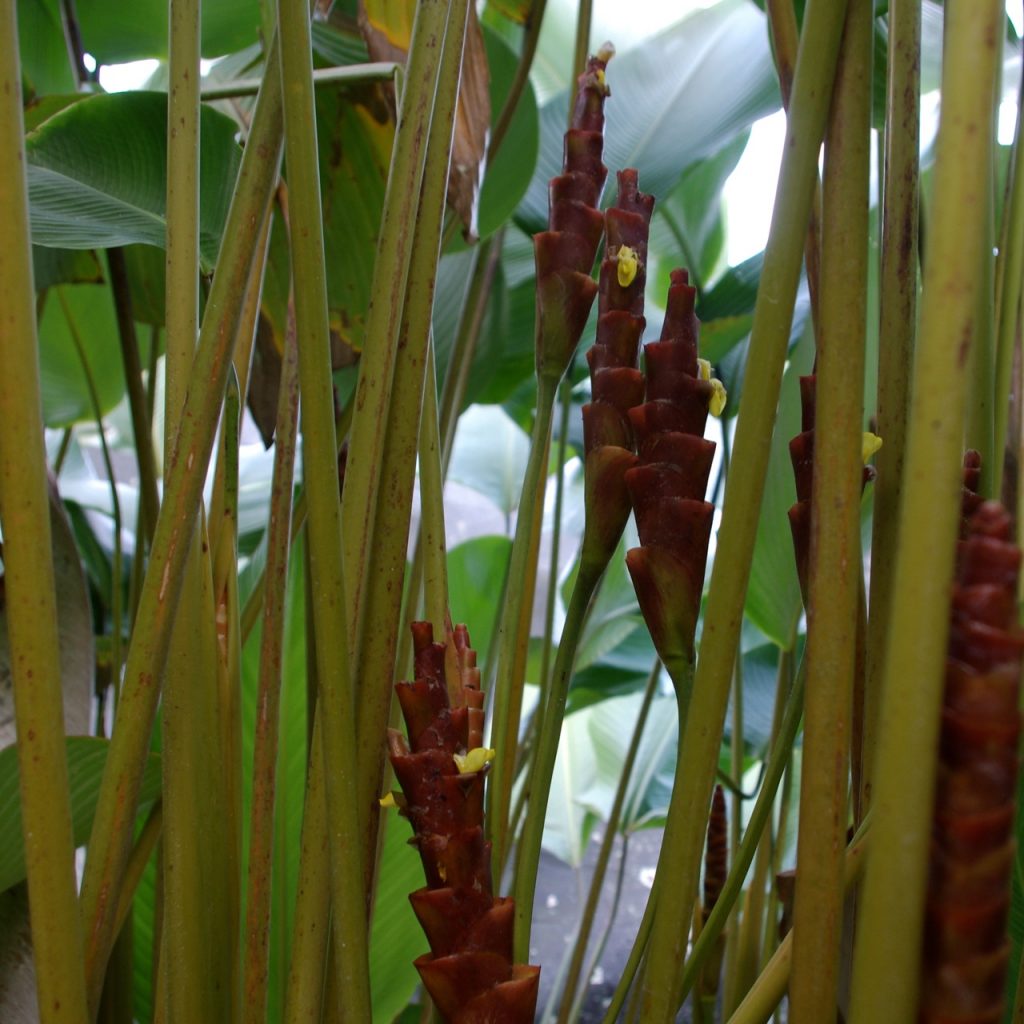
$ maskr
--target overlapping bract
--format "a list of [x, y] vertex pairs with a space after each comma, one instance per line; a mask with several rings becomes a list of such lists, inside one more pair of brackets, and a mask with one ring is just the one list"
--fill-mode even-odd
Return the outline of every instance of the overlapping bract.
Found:
[[636, 462], [630, 410], [644, 400], [644, 378], [636, 366], [640, 339], [646, 322], [643, 315], [649, 225], [655, 198], [638, 191], [637, 171], [630, 169], [619, 172], [617, 204], [606, 211], [606, 247], [600, 270], [599, 313], [595, 343], [588, 353], [592, 399], [583, 409], [587, 517], [582, 557], [603, 565], [610, 559], [632, 509], [624, 475]]
[[484, 838], [483, 823], [485, 763], [470, 752], [479, 751], [483, 734], [483, 695], [479, 688], [480, 675], [465, 626], [456, 627], [447, 645], [434, 643], [430, 623], [413, 623], [416, 681], [397, 683], [396, 690], [409, 737], [389, 729], [390, 760], [404, 795], [403, 813], [410, 818], [427, 885], [409, 896], [432, 951], [414, 961], [423, 983], [445, 1021], [455, 1024], [528, 1024], [534, 1019], [540, 967], [513, 964], [513, 900], [493, 896], [490, 861], [491, 846]]
[[609, 93], [603, 73], [613, 50], [608, 46], [590, 60], [578, 81], [578, 88], [569, 130], [565, 134], [563, 172], [551, 180], [549, 187], [549, 230], [534, 235], [537, 301], [536, 328], [537, 373], [542, 377], [562, 378], [581, 336], [598, 288], [591, 275], [605, 221], [597, 207], [608, 170], [602, 162], [604, 115], [604, 102]]
[[696, 295], [685, 270], [673, 270], [661, 340], [645, 345], [647, 380], [645, 403], [630, 410], [630, 419], [637, 442], [638, 464], [625, 475], [636, 518], [641, 546], [628, 551], [626, 559], [641, 609], [659, 655], [670, 671], [682, 661], [693, 662], [695, 634], [714, 508], [704, 497], [716, 445], [703, 437], [714, 387], [699, 375], [698, 352], [699, 325], [694, 309]]
[[1013, 825], [1018, 766], [1020, 667], [1024, 636], [1016, 625], [1016, 594], [1021, 552], [1012, 541], [1010, 518], [997, 502], [976, 503], [970, 476], [978, 461], [965, 460], [965, 512], [976, 505], [959, 544], [957, 576], [953, 588], [950, 632], [942, 720], [925, 930], [920, 1021], [924, 1024], [986, 1024], [1001, 1021], [1009, 947], [1006, 931], [1014, 854]]

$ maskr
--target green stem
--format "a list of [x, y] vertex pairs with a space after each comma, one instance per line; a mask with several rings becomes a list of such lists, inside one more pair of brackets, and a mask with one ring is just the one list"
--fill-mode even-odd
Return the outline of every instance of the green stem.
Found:
[[489, 145], [487, 157], [489, 163], [493, 161], [506, 136], [520, 99], [529, 79], [529, 74], [537, 49], [547, 0], [533, 0], [527, 16], [521, 52], [515, 75], [494, 128]]
[[0, 308], [3, 312], [3, 342], [0, 346], [0, 513], [4, 537], [3, 550], [7, 624], [16, 721], [21, 804], [39, 1018], [43, 1023], [72, 1021], [81, 1024], [88, 1020], [82, 958], [82, 931], [76, 902], [74, 855], [64, 731], [58, 629], [40, 388], [24, 148], [21, 83], [15, 2], [5, 0], [0, 7], [0, 148], [8, 156], [0, 183], [0, 223], [4, 224], [5, 242], [0, 249]]
[[884, 1019], [909, 1020], [916, 1014], [919, 976], [918, 964], [932, 819], [935, 767], [949, 619], [949, 596], [960, 513], [961, 465], [967, 370], [980, 274], [979, 250], [987, 208], [986, 161], [977, 159], [977, 152], [991, 146], [994, 67], [1000, 49], [1002, 4], [990, 2], [952, 5], [947, 9], [947, 42], [943, 67], [943, 101], [933, 195], [935, 215], [930, 231], [908, 438], [904, 495], [902, 499], [875, 768], [873, 856], [861, 891], [850, 1020], [855, 1024]]
[[[574, 948], [565, 983], [557, 1024], [566, 1024], [576, 1008], [574, 998], [579, 982], [598, 904], [615, 838], [618, 834], [626, 796], [648, 716], [657, 688], [661, 670], [660, 662], [656, 659], [648, 678], [631, 739], [623, 763], [619, 781], [608, 818], [576, 936]], [[621, 861], [625, 864], [625, 850]]]
[[571, 120], [572, 107], [575, 101], [575, 90], [573, 86], [579, 75], [583, 73], [590, 50], [590, 42], [592, 19], [592, 0], [580, 0], [577, 10], [577, 18], [572, 73], [569, 92], [570, 100], [569, 116]]
[[279, 728], [283, 659], [285, 605], [291, 546], [292, 496], [299, 400], [298, 359], [293, 319], [290, 315], [285, 339], [275, 433], [275, 448], [267, 538], [266, 587], [263, 607], [254, 738], [250, 829], [241, 1020], [250, 1024], [261, 1024], [266, 1019], [269, 972], [272, 863], [275, 846], [275, 813]]
[[706, 818], [716, 767], [765, 477], [771, 436], [817, 169], [817, 158], [825, 124], [845, 5], [812, 0], [807, 4], [790, 109], [788, 136], [755, 311], [743, 393], [736, 431], [732, 469], [727, 486], [718, 546], [707, 602], [701, 652], [691, 709], [680, 749], [690, 768], [681, 778], [672, 798], [688, 810], [689, 826], [666, 834], [662, 857], [675, 868], [673, 885], [663, 889], [653, 926], [643, 999], [644, 1019], [651, 1024], [669, 1024], [679, 1006], [677, 967], [684, 953], [686, 937], [678, 922], [689, 919], [697, 887]]
[[[432, 339], [428, 339], [423, 407], [420, 426], [419, 451], [421, 514], [419, 549], [423, 551], [423, 582], [427, 620], [432, 621], [435, 637], [444, 638], [449, 615], [442, 465], [438, 423], [438, 407], [434, 353]], [[410, 593], [410, 599], [415, 602], [417, 595]]]
[[785, 710], [776, 740], [773, 744], [761, 789], [753, 808], [740, 846], [718, 899], [687, 959], [682, 974], [682, 994], [683, 998], [691, 991], [707, 958], [714, 949], [716, 941], [726, 926], [733, 906], [740, 895], [749, 869], [771, 816], [778, 788], [790, 758], [803, 710], [807, 661], [803, 661], [785, 703]]
[[524, 667], [530, 632], [541, 519], [543, 508], [554, 405], [558, 382], [547, 376], [541, 376], [538, 383], [537, 405], [507, 576], [509, 582], [495, 648], [497, 669], [491, 725], [492, 746], [497, 748], [488, 789], [487, 821], [493, 847], [492, 862], [499, 871], [509, 843], [508, 820], [522, 697]]
[[113, 938], [111, 930], [124, 868], [129, 853], [142, 770], [146, 760], [169, 638], [216, 428], [238, 320], [258, 232], [276, 179], [280, 146], [280, 86], [275, 45], [271, 52], [270, 68], [257, 104], [224, 234], [224, 240], [206, 310], [175, 452], [168, 468], [163, 504], [154, 534], [149, 567], [140, 596], [138, 614], [127, 658], [123, 694], [105, 768], [92, 830], [81, 893], [82, 915], [87, 934], [86, 971], [96, 999]]
[[[399, 65], [392, 62], [367, 63], [313, 70], [313, 86], [347, 86], [390, 81], [394, 78]], [[252, 78], [220, 83], [206, 83], [201, 86], [200, 95], [202, 100], [206, 102], [257, 95], [262, 79]]]
[[[793, 933], [791, 930], [775, 952], [742, 1003], [728, 1019], [728, 1024], [765, 1024], [785, 994], [792, 966]], [[845, 851], [842, 884], [844, 892], [849, 891], [863, 871], [868, 842], [870, 813]], [[903, 1018], [885, 1017], [879, 1020], [895, 1020]]]
[[616, 1024], [639, 968], [648, 944], [656, 910], [660, 889], [659, 881], [656, 877], [649, 895], [633, 946], [625, 964], [609, 1005], [602, 1020], [602, 1024]]
[[366, 814], [352, 796], [357, 784], [356, 737], [356, 708], [349, 655], [342, 550], [326, 280], [308, 5], [278, 2], [278, 27], [281, 43], [281, 70], [289, 192], [290, 233], [298, 365], [303, 411], [303, 455], [309, 510], [309, 545], [321, 725], [331, 885], [332, 930], [339, 985], [344, 992], [344, 1019], [364, 1023], [372, 1018], [365, 911], [363, 830]]
[[605, 565], [583, 560], [570, 597], [548, 693], [543, 703], [543, 716], [538, 734], [535, 754], [528, 781], [527, 810], [517, 854], [514, 894], [515, 898], [515, 926], [514, 959], [521, 964], [528, 961], [532, 914], [544, 824], [575, 657], [590, 604], [599, 584]]
[[793, 1024], [810, 1024], [830, 1018], [837, 1004], [844, 901], [841, 882], [848, 811], [850, 741], [860, 599], [863, 388], [865, 353], [871, 93], [872, 0], [849, 0], [825, 148], [820, 324], [819, 330], [808, 589], [807, 691], [802, 763], [790, 1008]]

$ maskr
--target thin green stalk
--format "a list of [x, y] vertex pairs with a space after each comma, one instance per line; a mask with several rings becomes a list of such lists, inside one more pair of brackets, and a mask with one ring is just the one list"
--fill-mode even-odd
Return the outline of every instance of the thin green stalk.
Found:
[[448, 616], [447, 550], [445, 532], [443, 490], [444, 485], [438, 423], [438, 407], [433, 339], [428, 337], [423, 406], [420, 425], [419, 446], [420, 491], [421, 499], [420, 548], [423, 552], [423, 584], [427, 620], [432, 621], [435, 637], [444, 637]]
[[538, 380], [537, 406], [509, 565], [508, 579], [516, 584], [507, 589], [495, 650], [497, 670], [491, 726], [492, 746], [497, 748], [488, 789], [487, 821], [493, 846], [492, 863], [497, 867], [503, 863], [510, 840], [508, 833], [508, 811], [510, 803], [522, 697], [523, 675], [531, 622], [537, 559], [554, 405], [558, 382], [545, 375]]
[[281, 53], [281, 70], [289, 192], [290, 235], [299, 381], [301, 390], [304, 475], [309, 508], [309, 544], [323, 761], [325, 773], [333, 940], [339, 985], [344, 994], [343, 1019], [362, 1023], [371, 1019], [363, 862], [363, 815], [360, 804], [351, 798], [357, 784], [356, 713], [347, 631], [345, 582], [342, 566], [341, 527], [330, 355], [330, 344], [309, 19], [307, 4], [277, 3]]
[[[660, 662], [656, 659], [648, 678], [628, 749], [625, 756], [617, 789], [605, 826], [605, 834], [600, 847], [576, 935], [572, 958], [567, 974], [557, 1024], [566, 1024], [571, 1016], [576, 1016], [575, 994], [578, 987], [595, 916], [615, 838], [618, 832], [626, 796], [648, 716], [657, 688], [661, 670]], [[625, 864], [625, 850], [621, 861]]]
[[807, 690], [802, 765], [790, 1013], [793, 1024], [812, 1024], [830, 1018], [837, 1004], [843, 918], [842, 855], [848, 818], [850, 740], [860, 601], [863, 387], [865, 352], [871, 94], [872, 0], [849, 0], [825, 147], [820, 323], [817, 341], [817, 376], [808, 590]]
[[[732, 719], [730, 743], [730, 769], [732, 777], [729, 781], [731, 813], [728, 823], [729, 831], [728, 862], [732, 864], [736, 860], [740, 843], [744, 795], [742, 789], [744, 750], [743, 707], [743, 661], [741, 652], [734, 665], [732, 695]], [[727, 980], [735, 980], [737, 976], [737, 961], [740, 951], [741, 932], [747, 929], [748, 915], [744, 912], [741, 930], [739, 916], [733, 915], [726, 926], [725, 947], [722, 964]], [[728, 478], [729, 447], [727, 442], [722, 445], [723, 461], [723, 475]], [[752, 885], [747, 894], [748, 902], [754, 893]], [[723, 998], [731, 995], [728, 985], [723, 994]], [[699, 912], [695, 917], [698, 923], [700, 919]], [[723, 438], [727, 436], [727, 428], [723, 433]]]
[[73, 435], [73, 426], [68, 426], [62, 433], [61, 440], [55, 457], [53, 463], [53, 473], [55, 478], [59, 478]]
[[[785, 994], [790, 977], [794, 934], [791, 930], [775, 952], [742, 1003], [728, 1019], [728, 1024], [765, 1024]], [[846, 849], [844, 857], [842, 885], [844, 892], [848, 892], [857, 880], [864, 867], [869, 835], [870, 813]], [[897, 1020], [902, 1018], [886, 1016], [878, 1020]]]
[[[437, 62], [440, 66], [435, 107], [427, 137], [420, 199], [412, 229], [413, 253], [409, 266], [394, 361], [391, 395], [385, 429], [376, 431], [387, 438], [379, 463], [373, 467], [376, 495], [370, 523], [361, 524], [371, 534], [373, 571], [366, 576], [368, 551], [359, 550], [363, 573], [360, 606], [351, 615], [358, 620], [358, 678], [365, 682], [359, 697], [360, 805], [375, 811], [384, 772], [385, 752], [384, 738], [392, 695], [401, 604], [401, 582], [405, 571], [429, 331], [431, 320], [445, 198], [450, 166], [456, 107], [469, 14], [468, 0], [453, 2]], [[358, 408], [358, 398], [344, 492], [348, 496], [353, 453], [357, 447], [356, 426], [368, 407]], [[367, 865], [373, 865], [377, 816], [375, 812], [368, 833]]]
[[291, 543], [292, 495], [299, 401], [298, 362], [293, 316], [289, 316], [284, 348], [275, 434], [275, 449], [268, 524], [265, 579], [269, 580], [263, 607], [253, 755], [251, 807], [241, 1021], [261, 1024], [266, 1020], [269, 968], [272, 865], [276, 834], [275, 817], [280, 701], [282, 678], [285, 604]]
[[5, 0], [0, 7], [0, 149], [9, 156], [0, 183], [0, 221], [5, 227], [5, 243], [0, 249], [0, 308], [3, 312], [3, 342], [0, 347], [0, 514], [3, 529], [7, 624], [14, 695], [23, 829], [39, 1015], [43, 1023], [71, 1021], [82, 1024], [88, 1020], [82, 959], [82, 934], [76, 902], [74, 856], [64, 732], [57, 618], [40, 390], [24, 149], [21, 82], [15, 2]]
[[1010, 180], [1007, 199], [1004, 203], [999, 252], [996, 271], [996, 325], [997, 329], [995, 415], [995, 439], [991, 493], [998, 498], [1002, 495], [1004, 462], [1007, 444], [1013, 363], [1022, 284], [1024, 277], [1024, 158], [1020, 155], [1024, 149], [1024, 77], [1018, 97], [1018, 116], [1010, 168]]
[[[602, 1020], [602, 1024], [616, 1024], [631, 987], [639, 969], [649, 941], [660, 890], [657, 876], [652, 886], [635, 941], [623, 969], [618, 983]], [[634, 999], [640, 993], [638, 987]]]
[[139, 487], [147, 540], [151, 542], [159, 508], [156, 460], [153, 446], [150, 420], [144, 391], [136, 328], [132, 312], [130, 287], [123, 250], [118, 247], [107, 249], [107, 259], [116, 316], [122, 361], [133, 431], [133, 437], [139, 475]]
[[115, 709], [120, 689], [120, 674], [122, 663], [122, 547], [122, 516], [115, 475], [105, 433], [101, 407], [93, 373], [75, 321], [71, 315], [63, 290], [57, 290], [58, 299], [64, 311], [72, 341], [78, 355], [96, 421], [101, 451], [110, 489], [114, 538], [111, 571], [111, 591], [110, 598], [111, 620], [111, 674]]
[[547, 0], [533, 0], [525, 24], [523, 41], [516, 73], [494, 128], [489, 145], [487, 159], [489, 163], [493, 161], [506, 136], [520, 99], [529, 79], [529, 74], [537, 49]]
[[554, 668], [546, 697], [543, 701], [543, 710], [535, 754], [528, 779], [527, 810], [517, 852], [514, 893], [515, 899], [515, 925], [514, 958], [516, 962], [528, 962], [532, 914], [544, 824], [575, 657], [589, 607], [600, 582], [605, 565], [582, 559], [568, 604]]
[[[768, 879], [774, 877], [771, 868], [772, 843], [771, 818], [779, 783], [789, 762], [802, 707], [804, 673], [801, 668], [799, 683], [800, 695], [795, 697], [792, 642], [790, 648], [779, 652], [776, 692], [769, 746], [765, 756], [770, 763], [761, 765], [765, 773], [759, 783], [767, 804], [760, 811], [756, 803], [744, 837], [748, 845], [739, 849], [731, 859], [738, 873], [736, 890], [726, 887], [719, 896], [716, 908], [728, 891], [730, 904], [738, 898], [751, 856], [755, 857], [753, 876], [744, 901], [733, 959], [726, 970], [723, 988], [723, 1011], [726, 1016], [741, 1000], [755, 979], [762, 956], [765, 890]], [[684, 985], [684, 998], [689, 989], [692, 980]], [[707, 948], [712, 949], [716, 940], [712, 937]], [[776, 773], [769, 777], [769, 764]], [[698, 942], [694, 947], [691, 958], [696, 955]], [[705, 921], [702, 930], [709, 926]]]
[[684, 953], [686, 938], [678, 924], [692, 909], [699, 874], [704, 828], [716, 767], [765, 477], [771, 437], [817, 169], [817, 158], [825, 123], [846, 3], [812, 0], [807, 4], [790, 109], [787, 142], [755, 311], [743, 392], [717, 550], [706, 608], [704, 629], [691, 709], [681, 741], [681, 760], [687, 761], [672, 799], [688, 810], [689, 826], [666, 831], [663, 857], [672, 867], [672, 882], [664, 887], [653, 925], [643, 996], [644, 1019], [651, 1024], [669, 1024], [679, 1006], [677, 967]]
[[904, 493], [901, 508], [875, 767], [873, 856], [861, 891], [850, 1020], [855, 1024], [884, 1019], [910, 1020], [916, 1012], [919, 976], [918, 963], [925, 894], [939, 724], [949, 619], [949, 594], [960, 511], [961, 463], [968, 366], [981, 261], [962, 254], [978, 254], [986, 211], [985, 161], [976, 160], [978, 149], [991, 146], [994, 67], [1000, 47], [1002, 5], [995, 0], [967, 5], [961, 1], [947, 7], [948, 33], [943, 69], [943, 104], [934, 181], [934, 222], [931, 226], [908, 437]]
[[[163, 504], [154, 535], [150, 563], [139, 600], [139, 608], [126, 665], [124, 689], [98, 799], [81, 892], [82, 915], [86, 930], [86, 970], [95, 999], [113, 938], [111, 931], [124, 869], [130, 851], [137, 798], [168, 650], [170, 632], [215, 433], [244, 291], [254, 253], [255, 241], [276, 179], [280, 147], [280, 76], [268, 72], [256, 109], [224, 235], [224, 239], [206, 310], [174, 456], [168, 466]], [[276, 44], [271, 51], [268, 67], [277, 71]]]
[[[571, 83], [575, 82], [579, 75], [583, 73], [590, 50], [590, 42], [592, 19], [592, 0], [580, 0], [577, 10], [577, 18]], [[569, 116], [571, 120], [572, 106], [575, 100], [575, 90], [570, 86], [570, 105]]]
[[[385, 82], [393, 79], [400, 65], [392, 62], [374, 62], [313, 70], [313, 86], [342, 86], [361, 85], [374, 82]], [[225, 82], [203, 84], [200, 89], [200, 98], [206, 102], [256, 95], [262, 82], [258, 77]]]
[[134, 846], [127, 866], [115, 923], [115, 933], [120, 933], [132, 912], [134, 895], [160, 838], [162, 829], [162, 802], [158, 800], [152, 807]]

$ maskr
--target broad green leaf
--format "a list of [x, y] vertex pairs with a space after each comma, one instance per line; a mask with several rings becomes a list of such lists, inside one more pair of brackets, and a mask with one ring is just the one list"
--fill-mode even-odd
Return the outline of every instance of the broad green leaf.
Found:
[[552, 780], [542, 842], [543, 848], [571, 866], [577, 867], [581, 864], [588, 840], [591, 817], [581, 798], [593, 783], [597, 768], [597, 757], [590, 741], [584, 714], [568, 716], [564, 722]]
[[[395, 126], [382, 90], [375, 85], [348, 90], [322, 89], [317, 91], [317, 133], [324, 222], [324, 240], [332, 337], [355, 351], [363, 349], [366, 313], [369, 305], [374, 261]], [[286, 237], [279, 218], [275, 215], [262, 307], [272, 326], [278, 350], [283, 350], [290, 268]]]
[[89, 94], [85, 93], [62, 93], [46, 95], [36, 98], [27, 103], [24, 112], [24, 129], [26, 133], [33, 131], [45, 121], [67, 107], [86, 99]]
[[[164, 0], [137, 0], [127, 5], [91, 0], [78, 5], [77, 12], [85, 49], [101, 64], [113, 64], [149, 58], [167, 59], [168, 8]], [[260, 27], [260, 0], [204, 0], [201, 12], [202, 56], [212, 58], [241, 49], [257, 40]]]
[[499, 600], [505, 578], [511, 546], [509, 538], [502, 536], [482, 536], [458, 545], [448, 552], [448, 570], [449, 604], [454, 623], [464, 623], [468, 626], [473, 646], [478, 654], [478, 664], [487, 665], [493, 632], [499, 608]]
[[[66, 739], [74, 840], [79, 846], [87, 841], [95, 811], [99, 787], [106, 759], [109, 742], [102, 739], [83, 736], [73, 736]], [[25, 878], [25, 867], [16, 747], [12, 745], [0, 750], [0, 834], [6, 837], [0, 848], [0, 893]], [[161, 785], [159, 758], [151, 754], [144, 770], [139, 801], [139, 813], [144, 813], [159, 794]]]
[[69, 61], [68, 50], [63, 31], [58, 0], [19, 0], [17, 7], [18, 38], [22, 71], [32, 92], [37, 95], [74, 91], [76, 83]]
[[93, 420], [95, 416], [81, 359], [75, 343], [76, 337], [84, 350], [97, 391], [101, 409], [105, 414], [116, 405], [124, 393], [124, 381], [113, 301], [109, 288], [92, 285], [61, 285], [48, 290], [39, 326], [41, 390], [44, 420], [48, 426], [61, 426], [84, 420]]
[[683, 266], [690, 270], [691, 276], [703, 289], [712, 277], [722, 254], [723, 242], [721, 190], [735, 168], [747, 144], [750, 132], [742, 132], [713, 155], [692, 165], [672, 193], [656, 204], [650, 232], [649, 253], [652, 260], [656, 260], [658, 271], [657, 293], [663, 295], [667, 293], [669, 271], [677, 266]]
[[575, 672], [568, 695], [567, 714], [572, 714], [589, 706], [611, 698], [633, 694], [643, 688], [653, 666], [656, 654], [648, 631], [642, 623], [632, 630], [623, 641], [607, 652], [597, 661]]
[[[165, 239], [166, 183], [166, 96], [148, 91], [93, 96], [52, 116], [29, 135], [26, 143], [32, 236], [35, 244], [74, 249], [105, 247], [140, 242], [163, 247]], [[230, 119], [204, 106], [200, 123], [201, 170], [200, 181], [200, 252], [205, 270], [215, 262], [240, 159], [240, 150], [235, 140], [237, 125]]]
[[[639, 170], [641, 189], [661, 198], [675, 189], [685, 168], [717, 151], [757, 119], [778, 108], [779, 99], [764, 16], [747, 0], [729, 0], [694, 14], [616, 58], [607, 71], [612, 94], [606, 106], [605, 162], [612, 171], [632, 166]], [[541, 110], [541, 150], [537, 171], [518, 213], [523, 223], [531, 231], [541, 230], [547, 220], [547, 183], [560, 168], [568, 95], [556, 97]], [[615, 188], [606, 189], [606, 202], [612, 202]]]
[[511, 514], [518, 505], [529, 449], [529, 438], [507, 415], [500, 407], [477, 405], [469, 408], [461, 416], [456, 432], [453, 453], [449, 469], [449, 478], [464, 484], [489, 498], [506, 516]]
[[95, 252], [90, 250], [55, 249], [42, 246], [33, 246], [32, 251], [34, 284], [37, 293], [57, 284], [76, 283], [98, 284], [104, 282], [104, 275]]

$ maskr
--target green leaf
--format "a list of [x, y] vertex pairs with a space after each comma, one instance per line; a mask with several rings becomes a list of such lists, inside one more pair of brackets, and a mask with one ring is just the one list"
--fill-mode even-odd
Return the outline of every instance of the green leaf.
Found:
[[[168, 31], [167, 4], [163, 0], [137, 0], [127, 5], [92, 0], [78, 5], [77, 13], [85, 50], [101, 64], [113, 64], [149, 58], [166, 59]], [[260, 0], [204, 0], [201, 12], [202, 57], [213, 58], [238, 50], [258, 40], [260, 24]]]
[[44, 420], [47, 426], [63, 426], [82, 420], [93, 420], [95, 415], [80, 357], [74, 342], [76, 335], [85, 352], [97, 391], [101, 410], [106, 413], [116, 405], [124, 393], [124, 382], [113, 302], [109, 288], [92, 285], [63, 285], [49, 289], [39, 326], [41, 390]]
[[589, 738], [585, 713], [567, 717], [564, 721], [551, 784], [542, 842], [543, 848], [571, 866], [578, 867], [582, 862], [592, 820], [580, 798], [593, 783], [597, 769], [597, 757]]
[[[165, 243], [166, 179], [166, 96], [156, 92], [132, 92], [91, 97], [52, 116], [28, 136], [26, 145], [32, 234], [33, 243], [71, 249], [103, 247], [141, 242], [162, 247]], [[207, 107], [202, 108], [200, 125], [200, 252], [205, 270], [215, 262], [240, 159], [240, 150], [235, 140], [237, 127], [231, 119]]]
[[37, 95], [74, 91], [77, 84], [71, 68], [57, 0], [19, 0], [17, 6], [18, 37], [22, 71], [31, 90]]
[[104, 282], [104, 275], [95, 252], [90, 250], [76, 250], [48, 248], [43, 246], [33, 246], [32, 251], [34, 284], [37, 294], [54, 285], [68, 283], [86, 283], [97, 284]]
[[468, 625], [473, 646], [477, 652], [479, 664], [486, 665], [499, 606], [498, 600], [506, 573], [511, 546], [510, 538], [502, 536], [482, 536], [463, 543], [448, 552], [448, 571], [449, 601], [453, 622]]
[[[612, 94], [606, 106], [605, 162], [613, 171], [631, 166], [639, 169], [640, 188], [661, 198], [675, 190], [685, 168], [717, 151], [756, 120], [779, 108], [779, 96], [764, 16], [747, 0], [729, 0], [695, 13], [615, 59], [607, 73]], [[541, 230], [547, 221], [547, 184], [561, 164], [568, 95], [560, 94], [541, 110], [541, 153], [537, 171], [518, 214], [529, 231]], [[606, 191], [606, 202], [613, 200], [614, 188]]]
[[518, 505], [529, 449], [529, 438], [507, 415], [500, 407], [477, 405], [471, 407], [461, 416], [457, 429], [449, 471], [449, 479], [459, 482], [486, 496], [508, 517]]
[[[88, 838], [95, 812], [98, 793], [109, 745], [108, 740], [74, 735], [66, 740], [71, 799], [73, 834], [76, 845], [84, 844]], [[19, 790], [19, 774], [16, 746], [12, 745], [0, 750], [0, 834], [6, 837], [0, 848], [0, 893], [26, 878]], [[151, 754], [144, 770], [139, 801], [139, 814], [144, 813], [161, 792], [160, 758]]]

